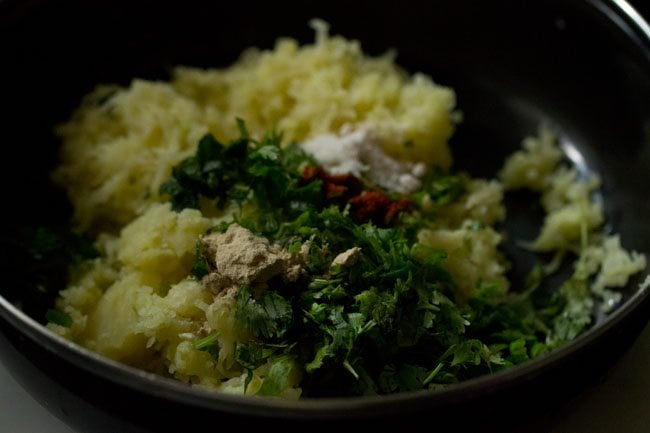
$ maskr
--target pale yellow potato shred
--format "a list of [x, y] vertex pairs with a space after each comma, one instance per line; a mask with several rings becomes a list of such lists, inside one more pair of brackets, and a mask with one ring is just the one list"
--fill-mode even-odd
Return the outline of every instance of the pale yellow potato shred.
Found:
[[[76, 270], [69, 286], [61, 292], [56, 305], [75, 321], [69, 329], [50, 323], [48, 328], [107, 357], [196, 385], [234, 393], [244, 393], [246, 371], [235, 362], [235, 344], [250, 339], [235, 327], [233, 291], [214, 294], [190, 275], [198, 238], [227, 215], [229, 211], [207, 215], [193, 209], [175, 213], [159, 194], [160, 185], [169, 178], [173, 166], [195, 152], [198, 140], [209, 131], [224, 143], [239, 135], [235, 119], [243, 118], [254, 137], [274, 127], [283, 132], [285, 143], [339, 130], [344, 125], [371, 127], [383, 137], [384, 150], [396, 157], [449, 168], [452, 162], [448, 141], [453, 132], [456, 118], [454, 92], [421, 74], [409, 75], [395, 65], [391, 54], [373, 59], [364, 55], [358, 42], [328, 36], [325, 24], [316, 21], [317, 39], [314, 44], [302, 46], [292, 39], [280, 39], [273, 50], [249, 50], [230, 68], [205, 70], [183, 67], [175, 69], [171, 82], [133, 81], [128, 87], [100, 86], [88, 97], [69, 121], [56, 130], [62, 140], [61, 165], [54, 173], [54, 180], [65, 188], [74, 207], [75, 227], [95, 235], [102, 256]], [[451, 257], [444, 264], [457, 282], [460, 298], [469, 297], [480, 284], [499, 284], [505, 292], [507, 263], [497, 249], [503, 236], [491, 226], [505, 218], [501, 182], [467, 179], [467, 192], [456, 202], [448, 206], [424, 205], [436, 218], [433, 227], [420, 233], [419, 240], [433, 248], [445, 249]], [[507, 187], [528, 186], [541, 192], [551, 214], [534, 245], [540, 249], [558, 249], [579, 237], [584, 208], [594, 216], [587, 221], [590, 229], [602, 223], [602, 209], [589, 200], [593, 186], [575, 187], [570, 174], [561, 173], [552, 181], [561, 154], [546, 131], [538, 138], [529, 138], [524, 150], [509, 160], [502, 175]], [[602, 287], [627, 283], [627, 276], [645, 266], [645, 258], [637, 254], [627, 255], [613, 238], [600, 249], [591, 245], [590, 264]], [[195, 349], [193, 341], [217, 332], [218, 357]], [[246, 393], [256, 394], [269, 370], [266, 364], [257, 369]], [[300, 367], [293, 368], [292, 385], [282, 396], [299, 398]], [[575, 198], [578, 208], [566, 207]]]
[[225, 143], [239, 135], [235, 118], [244, 119], [253, 136], [260, 136], [272, 127], [282, 131], [286, 143], [304, 140], [320, 133], [337, 131], [344, 125], [371, 125], [385, 137], [386, 151], [400, 157], [450, 167], [452, 160], [447, 142], [454, 130], [452, 111], [455, 107], [455, 93], [449, 88], [437, 85], [423, 73], [411, 76], [396, 66], [389, 54], [375, 59], [364, 55], [358, 42], [329, 36], [323, 22], [317, 22], [318, 36], [315, 44], [302, 46], [292, 39], [280, 39], [272, 51], [247, 50], [238, 62], [226, 69], [176, 68], [171, 82], [149, 82], [135, 79], [127, 88], [101, 86], [91, 94], [69, 122], [57, 129], [63, 140], [62, 162], [54, 177], [58, 183], [65, 185], [75, 209], [76, 221], [81, 229], [116, 229], [142, 213], [153, 203], [160, 201], [159, 186], [170, 175], [172, 167], [193, 152], [200, 137], [209, 131]]

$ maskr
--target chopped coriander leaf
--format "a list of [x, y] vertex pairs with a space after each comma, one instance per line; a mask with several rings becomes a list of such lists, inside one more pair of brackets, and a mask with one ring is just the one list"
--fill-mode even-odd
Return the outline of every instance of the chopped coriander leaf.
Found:
[[466, 190], [465, 183], [459, 175], [448, 174], [438, 167], [434, 167], [430, 172], [423, 182], [422, 192], [426, 194], [434, 204], [441, 205], [445, 205], [456, 201]]
[[193, 347], [197, 350], [209, 353], [213, 358], [218, 359], [219, 355], [218, 332], [214, 332], [209, 335], [201, 339], [197, 340], [193, 342]]
[[161, 194], [170, 196], [173, 209], [179, 211], [185, 208], [199, 208], [199, 196], [215, 199], [222, 209], [225, 205], [225, 199], [238, 180], [244, 176], [248, 144], [248, 140], [243, 138], [232, 141], [229, 145], [225, 146], [216, 140], [211, 134], [207, 134], [199, 142], [196, 154], [182, 161], [178, 166], [174, 167], [171, 179], [163, 184], [160, 189]]
[[584, 331], [591, 322], [594, 301], [590, 294], [587, 280], [575, 274], [573, 277], [565, 282], [560, 289], [560, 293], [566, 301], [565, 307], [559, 315], [554, 318], [553, 323], [553, 334], [551, 341], [553, 345], [558, 345], [571, 340]]
[[[208, 135], [201, 140], [196, 155], [183, 161], [160, 191], [170, 194], [175, 210], [198, 205], [200, 198], [214, 199], [217, 207], [225, 207], [230, 200], [239, 204], [232, 220], [223, 222], [209, 232], [224, 232], [233, 221], [293, 255], [306, 255], [302, 277], [292, 282], [270, 280], [263, 284], [239, 286], [235, 299], [235, 325], [248, 341], [234, 343], [235, 360], [245, 373], [245, 391], [261, 367], [263, 380], [258, 395], [280, 395], [289, 385], [298, 367], [301, 371], [303, 395], [312, 396], [390, 393], [440, 387], [528, 361], [577, 336], [592, 320], [588, 282], [579, 271], [557, 291], [545, 287], [545, 267], [536, 264], [521, 287], [509, 291], [502, 280], [479, 281], [469, 299], [460, 293], [446, 266], [449, 253], [418, 242], [418, 232], [429, 223], [407, 206], [392, 224], [376, 225], [371, 217], [360, 221], [353, 200], [332, 200], [327, 195], [364, 193], [362, 180], [325, 174], [295, 143], [281, 148], [281, 135], [271, 131], [260, 141], [251, 139], [243, 121], [238, 120], [241, 137], [224, 146]], [[420, 202], [423, 196], [439, 208], [454, 203], [467, 191], [464, 177], [434, 168], [413, 198]], [[211, 271], [198, 248], [192, 274], [199, 279]], [[195, 343], [195, 347], [219, 357], [215, 334]], [[353, 249], [358, 252], [353, 263], [343, 266], [334, 262], [336, 257]], [[487, 227], [479, 220], [468, 220], [462, 225], [470, 231], [481, 231]]]
[[63, 263], [78, 263], [85, 260], [96, 258], [99, 254], [93, 244], [85, 238], [73, 232], [66, 230], [60, 230], [44, 227], [38, 227], [33, 232], [27, 242], [27, 249], [35, 260], [54, 259], [60, 260]]
[[427, 377], [427, 373], [426, 369], [420, 366], [405, 364], [396, 367], [390, 363], [384, 369], [379, 376], [378, 383], [380, 390], [384, 393], [404, 392], [422, 389], [424, 383]]
[[[364, 381], [363, 392], [382, 391], [386, 388], [377, 385], [383, 366], [409, 353], [423, 351], [427, 354], [417, 361], [440, 358], [452, 343], [462, 339], [468, 324], [462, 313], [449, 297], [453, 295], [453, 282], [442, 266], [446, 257], [444, 253], [421, 246], [413, 247], [414, 239], [411, 231], [404, 227], [378, 228], [371, 223], [357, 224], [345, 210], [332, 205], [319, 212], [314, 209], [304, 212], [295, 219], [284, 222], [270, 238], [290, 246], [308, 240], [319, 259], [310, 261], [310, 277], [290, 300], [272, 291], [264, 291], [258, 300], [254, 298], [249, 288], [243, 287], [238, 291], [236, 316], [238, 323], [261, 343], [279, 341], [293, 344], [290, 354], [301, 361], [313, 381], [321, 377], [342, 376], [343, 380]], [[330, 252], [344, 251], [356, 246], [363, 252], [353, 267], [340, 267], [332, 274]], [[431, 367], [414, 364], [421, 372], [422, 380]], [[247, 369], [255, 366], [244, 362]], [[369, 352], [378, 355], [369, 358]]]
[[466, 226], [467, 229], [475, 231], [481, 230], [485, 228], [487, 226], [482, 221], [476, 220], [471, 220]]
[[284, 348], [284, 346], [277, 346], [263, 345], [252, 342], [247, 344], [240, 343], [236, 343], [235, 350], [235, 359], [241, 366], [249, 370], [253, 370], [266, 362], [268, 358], [278, 352], [279, 350]]
[[237, 294], [237, 306], [235, 317], [238, 324], [256, 337], [270, 339], [276, 339], [281, 338], [288, 332], [293, 320], [293, 313], [291, 304], [284, 298], [280, 295], [274, 292], [264, 292], [259, 299], [255, 299], [247, 286], [241, 286]]
[[65, 328], [69, 328], [74, 324], [72, 317], [68, 314], [62, 311], [55, 309], [49, 309], [46, 313], [45, 317], [48, 322], [65, 327]]
[[[237, 119], [241, 136], [226, 145], [220, 143], [210, 134], [205, 135], [199, 142], [196, 154], [187, 158], [174, 168], [170, 179], [161, 186], [160, 194], [170, 196], [173, 210], [180, 211], [185, 208], [199, 208], [200, 197], [215, 200], [218, 208], [224, 209], [229, 201], [235, 201], [241, 205], [252, 197], [255, 214], [261, 209], [269, 213], [268, 224], [258, 227], [265, 227], [262, 231], [267, 232], [274, 229], [284, 213], [293, 216], [320, 201], [321, 189], [318, 184], [299, 185], [299, 170], [312, 160], [294, 143], [283, 150], [280, 145], [282, 138], [281, 134], [269, 132], [260, 143], [250, 138], [245, 124], [241, 119]], [[249, 216], [242, 214], [241, 221], [250, 221]]]
[[250, 136], [246, 125], [244, 120], [238, 117], [237, 116], [236, 121], [240, 134], [240, 136], [245, 139], [249, 139]]
[[53, 304], [58, 292], [66, 287], [73, 272], [84, 267], [85, 263], [98, 257], [98, 252], [91, 241], [67, 227], [51, 226], [36, 226], [6, 232], [1, 242], [5, 253], [1, 262], [2, 272], [6, 279], [5, 284], [6, 289], [2, 294], [10, 301], [20, 304], [23, 311], [30, 316], [44, 319], [48, 310]]
[[264, 396], [275, 396], [279, 395], [290, 386], [291, 381], [290, 377], [294, 368], [294, 363], [289, 356], [284, 356], [275, 360], [270, 367], [268, 375], [265, 377], [261, 387], [257, 394]]
[[209, 269], [207, 261], [203, 256], [200, 245], [200, 241], [197, 241], [195, 249], [196, 249], [196, 260], [191, 270], [192, 275], [199, 280], [209, 273]]
[[223, 221], [217, 225], [208, 229], [207, 233], [223, 233], [227, 230], [229, 226], [233, 224], [233, 221]]

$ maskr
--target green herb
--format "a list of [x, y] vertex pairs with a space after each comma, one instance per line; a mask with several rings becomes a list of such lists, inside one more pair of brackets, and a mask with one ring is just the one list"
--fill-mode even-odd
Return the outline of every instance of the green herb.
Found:
[[280, 394], [290, 386], [290, 375], [294, 367], [293, 362], [290, 358], [285, 356], [286, 357], [281, 357], [274, 361], [269, 370], [268, 374], [265, 378], [257, 394], [264, 396], [276, 396]]
[[237, 343], [235, 349], [235, 359], [241, 366], [249, 370], [254, 370], [266, 362], [268, 358], [275, 354], [279, 350], [284, 346], [266, 346], [252, 342], [247, 344]]
[[191, 274], [196, 278], [200, 280], [209, 273], [209, 269], [207, 261], [203, 255], [201, 249], [201, 244], [198, 240], [195, 248], [196, 260], [191, 270]]
[[466, 190], [465, 183], [461, 177], [462, 176], [447, 173], [438, 167], [434, 167], [423, 181], [423, 185], [422, 192], [416, 193], [418, 197], [425, 193], [435, 205], [445, 205], [456, 201]]
[[483, 229], [487, 226], [482, 221], [474, 220], [472, 220], [467, 224], [466, 228], [473, 231], [478, 231]]
[[389, 393], [413, 391], [422, 389], [427, 377], [427, 371], [423, 367], [406, 364], [401, 365], [397, 367], [389, 363], [379, 375], [378, 386], [382, 393]]
[[565, 306], [561, 313], [553, 319], [553, 336], [551, 337], [552, 345], [557, 346], [573, 339], [580, 334], [591, 324], [594, 301], [590, 293], [587, 279], [577, 274], [561, 285], [560, 294], [565, 300]]
[[244, 138], [236, 140], [225, 146], [216, 140], [211, 134], [207, 134], [199, 142], [196, 154], [182, 161], [178, 166], [174, 167], [171, 179], [163, 184], [160, 189], [161, 194], [170, 196], [173, 209], [179, 211], [185, 208], [199, 208], [199, 196], [217, 200], [219, 207], [223, 208], [230, 192], [240, 179], [244, 177], [245, 171], [248, 146], [248, 140]]
[[193, 347], [197, 350], [206, 352], [210, 354], [214, 358], [218, 360], [219, 356], [218, 333], [214, 332], [209, 335], [201, 339], [197, 340], [193, 342]]
[[586, 219], [582, 218], [581, 225], [580, 251], [573, 275], [561, 286], [558, 294], [564, 302], [564, 307], [560, 314], [556, 315], [553, 320], [553, 334], [549, 336], [548, 342], [551, 347], [555, 347], [573, 339], [583, 332], [590, 324], [592, 320], [592, 313], [594, 305], [594, 301], [589, 288], [589, 276], [585, 268], [585, 252], [588, 242], [588, 232]]
[[41, 260], [51, 258], [58, 258], [59, 260], [68, 264], [75, 264], [82, 261], [98, 257], [99, 254], [91, 242], [76, 233], [65, 230], [60, 230], [44, 227], [40, 227], [35, 229], [28, 245], [29, 252], [35, 260]]
[[[416, 243], [410, 227], [378, 228], [371, 223], [357, 224], [345, 210], [332, 206], [319, 211], [312, 208], [299, 215], [296, 219], [283, 222], [270, 237], [277, 242], [290, 246], [308, 240], [314, 259], [309, 262], [310, 277], [299, 290], [286, 289], [293, 294], [290, 299], [274, 291], [266, 291], [256, 299], [248, 287], [242, 287], [237, 296], [236, 318], [241, 327], [251, 332], [259, 343], [282, 341], [292, 349], [280, 351], [299, 359], [310, 376], [307, 392], [318, 392], [318, 381], [335, 376], [358, 392], [386, 392], [384, 368], [392, 362], [418, 367], [421, 388], [430, 363], [441, 357], [451, 344], [461, 339], [468, 323], [450, 297], [453, 293], [453, 282], [442, 266], [446, 257], [444, 253]], [[335, 253], [344, 251], [353, 247], [361, 247], [362, 254], [356, 266], [334, 269], [329, 265]], [[250, 350], [246, 349], [239, 363], [249, 370], [259, 363], [249, 363]], [[418, 361], [427, 365], [408, 364], [401, 359], [421, 352]], [[412, 386], [405, 372], [401, 377]]]
[[[239, 207], [233, 218], [210, 230], [222, 232], [235, 222], [296, 254], [308, 246], [306, 273], [294, 283], [271, 280], [263, 287], [240, 287], [236, 296], [235, 323], [251, 339], [235, 344], [235, 360], [247, 373], [244, 386], [247, 390], [255, 370], [264, 365], [270, 365], [258, 395], [279, 395], [290, 385], [293, 369], [300, 365], [303, 375], [301, 386], [306, 396], [379, 394], [439, 387], [529, 361], [582, 332], [591, 318], [587, 280], [578, 272], [557, 291], [546, 287], [544, 267], [534, 266], [522, 287], [511, 288], [509, 292], [501, 281], [480, 281], [472, 298], [466, 300], [457, 291], [453, 280], [445, 268], [447, 253], [418, 243], [417, 232], [427, 223], [415, 214], [402, 213], [396, 226], [384, 227], [355, 221], [346, 205], [326, 205], [321, 181], [302, 182], [299, 170], [313, 162], [294, 144], [281, 148], [281, 135], [271, 130], [260, 142], [252, 139], [243, 121], [237, 120], [241, 137], [224, 146], [208, 135], [201, 140], [196, 154], [182, 162], [160, 191], [170, 195], [175, 210], [197, 206], [211, 198], [221, 209], [234, 201]], [[413, 198], [420, 203], [424, 196], [439, 208], [454, 203], [467, 191], [464, 177], [434, 168]], [[332, 266], [333, 258], [351, 248], [360, 248], [362, 254], [353, 266]], [[197, 248], [197, 261], [191, 273], [201, 279], [210, 269]], [[467, 224], [469, 230], [483, 230], [486, 226], [478, 220]], [[218, 352], [209, 339], [196, 349]]]
[[7, 289], [2, 293], [5, 297], [13, 302], [19, 302], [24, 312], [31, 316], [44, 318], [48, 309], [52, 306], [59, 291], [65, 288], [72, 270], [85, 262], [98, 256], [98, 252], [90, 241], [67, 228], [51, 227], [36, 227], [14, 232], [5, 233], [1, 241], [3, 245], [2, 250], [6, 252], [0, 261], [0, 265], [7, 280], [5, 285]]
[[55, 309], [50, 309], [46, 311], [45, 317], [48, 322], [56, 324], [66, 328], [70, 328], [73, 324], [73, 320], [70, 315], [62, 311]]
[[317, 181], [301, 186], [299, 178], [301, 167], [313, 161], [294, 143], [283, 149], [281, 145], [282, 135], [274, 132], [267, 133], [262, 141], [251, 140], [244, 121], [237, 119], [241, 136], [227, 145], [220, 143], [210, 134], [205, 135], [199, 142], [196, 154], [182, 161], [178, 166], [174, 167], [171, 178], [160, 187], [160, 194], [169, 196], [174, 210], [179, 211], [185, 208], [199, 208], [201, 196], [215, 201], [218, 208], [224, 209], [231, 200], [241, 205], [250, 199], [253, 205], [250, 212], [255, 215], [260, 209], [266, 211], [266, 218], [262, 220], [252, 218], [244, 211], [240, 216], [240, 224], [247, 226], [254, 226], [255, 230], [264, 233], [274, 231], [285, 216], [292, 217], [310, 207], [317, 205], [321, 200], [321, 187]]
[[252, 295], [248, 286], [241, 286], [237, 295], [237, 306], [235, 318], [241, 327], [252, 333], [256, 337], [271, 339], [277, 339], [281, 338], [286, 334], [292, 323], [293, 319], [293, 313], [291, 305], [285, 298], [274, 292], [265, 292], [257, 301]]
[[[288, 351], [287, 347], [283, 345], [264, 345], [253, 342], [246, 344], [240, 343], [236, 343], [235, 348], [235, 360], [248, 372], [245, 381], [244, 391], [245, 393], [253, 377], [253, 370], [254, 370], [268, 361], [270, 357], [271, 357], [280, 351]], [[268, 389], [271, 385], [274, 380], [278, 382], [277, 378], [272, 378], [267, 385], [267, 389], [265, 392], [272, 392]], [[278, 376], [279, 372], [275, 372], [273, 376]]]

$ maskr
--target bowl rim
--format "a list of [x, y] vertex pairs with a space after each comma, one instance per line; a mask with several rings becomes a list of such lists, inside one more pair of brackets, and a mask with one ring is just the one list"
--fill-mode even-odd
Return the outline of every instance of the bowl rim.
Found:
[[[528, 381], [558, 366], [561, 361], [576, 356], [612, 330], [629, 315], [650, 300], [650, 274], [634, 293], [601, 322], [572, 341], [548, 353], [528, 362], [494, 373], [467, 380], [442, 389], [399, 393], [388, 395], [350, 397], [316, 398], [293, 400], [236, 395], [217, 392], [190, 385], [138, 369], [107, 358], [55, 334], [0, 295], [0, 316], [20, 333], [52, 354], [92, 374], [125, 387], [154, 397], [212, 410], [274, 418], [338, 418], [342, 416], [362, 417], [374, 415], [389, 408], [391, 414], [406, 412], [419, 406], [415, 402], [424, 402], [431, 407], [491, 393]], [[650, 63], [650, 25], [627, 0], [581, 0], [602, 13], [633, 41]]]

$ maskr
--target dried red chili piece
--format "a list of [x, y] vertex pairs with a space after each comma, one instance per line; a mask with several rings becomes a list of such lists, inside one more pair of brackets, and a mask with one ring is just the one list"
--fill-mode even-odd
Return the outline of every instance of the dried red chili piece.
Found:
[[300, 179], [302, 184], [320, 180], [323, 184], [323, 193], [328, 202], [341, 205], [350, 204], [352, 214], [356, 221], [361, 222], [371, 221], [379, 225], [390, 225], [399, 213], [408, 209], [411, 203], [409, 199], [405, 198], [393, 200], [381, 191], [362, 190], [363, 185], [360, 179], [350, 174], [331, 175], [318, 166], [308, 166], [303, 169]]
[[406, 198], [404, 198], [391, 202], [384, 216], [384, 224], [388, 225], [392, 223], [395, 217], [401, 212], [408, 210], [412, 203], [410, 199]]
[[411, 204], [410, 200], [406, 198], [395, 200], [390, 199], [387, 195], [379, 191], [364, 191], [363, 193], [351, 198], [349, 202], [351, 206], [352, 216], [359, 222], [373, 221], [377, 225], [387, 225], [391, 224], [399, 213], [408, 209]]
[[318, 179], [322, 179], [324, 173], [323, 169], [317, 166], [309, 165], [304, 168], [301, 174], [300, 178], [300, 182], [304, 184], [304, 183], [308, 183]]
[[331, 175], [321, 168], [317, 166], [308, 166], [304, 168], [300, 178], [301, 183], [308, 183], [320, 179], [323, 183], [323, 192], [328, 201], [343, 204], [347, 202], [352, 197], [360, 193], [362, 189], [362, 183], [358, 178], [353, 175], [349, 174]]
[[325, 182], [324, 185], [325, 195], [327, 200], [331, 200], [345, 196], [348, 191], [348, 187], [342, 185], [338, 185], [334, 183], [329, 183]]

